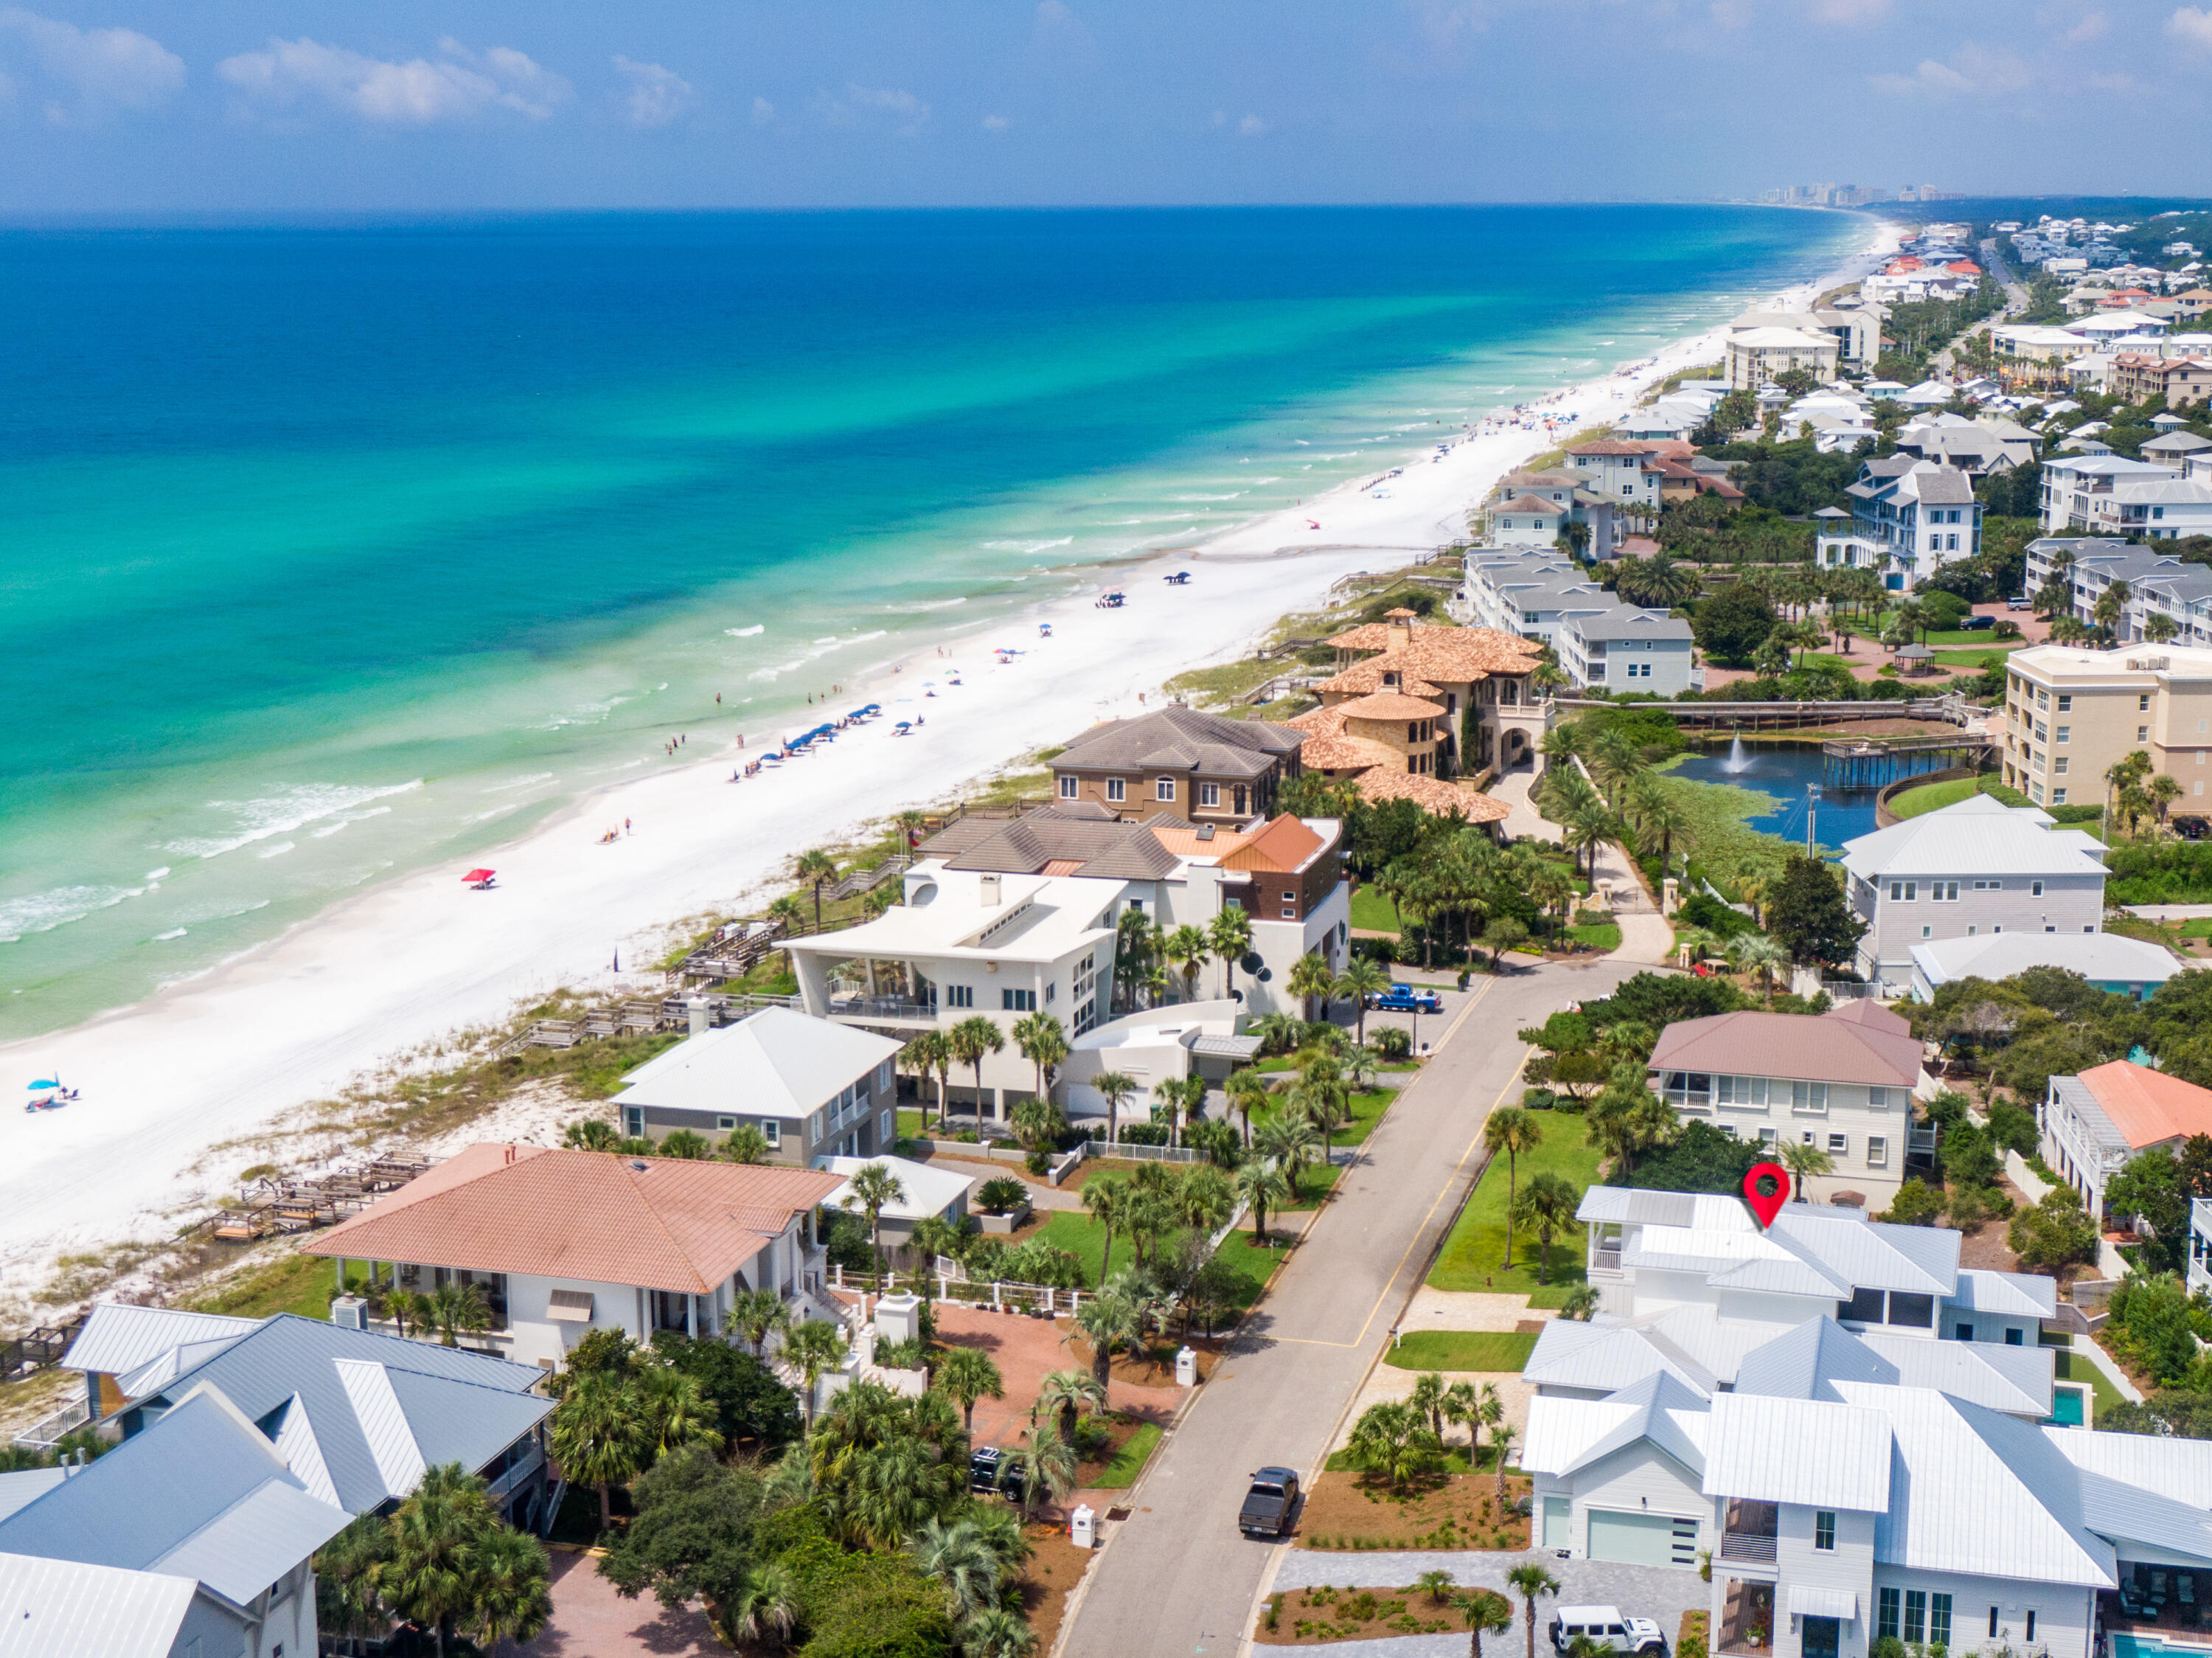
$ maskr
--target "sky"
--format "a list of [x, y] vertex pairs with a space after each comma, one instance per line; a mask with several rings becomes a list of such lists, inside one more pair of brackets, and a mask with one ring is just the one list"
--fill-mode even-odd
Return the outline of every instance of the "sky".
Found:
[[1742, 196], [1795, 181], [1933, 185], [1983, 194], [2199, 192], [2212, 88], [2212, 0], [2203, 7], [2124, 0], [647, 0], [624, 5], [439, 0], [41, 0], [0, 6], [0, 214], [691, 207], [1674, 199]]

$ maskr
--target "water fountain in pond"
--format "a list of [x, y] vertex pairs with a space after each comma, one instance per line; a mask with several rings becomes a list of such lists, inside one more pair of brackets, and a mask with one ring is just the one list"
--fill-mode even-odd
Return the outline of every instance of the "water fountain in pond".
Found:
[[1718, 768], [1724, 773], [1737, 774], [1747, 769], [1752, 762], [1745, 752], [1739, 733], [1732, 737], [1731, 746], [1728, 755]]

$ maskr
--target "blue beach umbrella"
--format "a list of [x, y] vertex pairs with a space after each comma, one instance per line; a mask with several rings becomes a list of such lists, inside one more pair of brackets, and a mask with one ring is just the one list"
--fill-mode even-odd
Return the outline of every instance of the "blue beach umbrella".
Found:
[[42, 1079], [28, 1083], [28, 1088], [33, 1091], [57, 1088], [59, 1085], [57, 1080]]

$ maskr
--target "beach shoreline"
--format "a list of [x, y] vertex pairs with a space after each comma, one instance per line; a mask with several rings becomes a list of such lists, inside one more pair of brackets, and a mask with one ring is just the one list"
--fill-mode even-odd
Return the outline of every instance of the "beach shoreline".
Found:
[[[577, 798], [479, 861], [500, 872], [491, 891], [465, 887], [457, 868], [430, 869], [349, 895], [276, 936], [143, 1000], [67, 1029], [0, 1046], [0, 1075], [58, 1076], [82, 1096], [64, 1112], [0, 1116], [0, 1291], [29, 1291], [58, 1253], [174, 1232], [177, 1220], [234, 1188], [236, 1170], [261, 1158], [213, 1149], [245, 1142], [362, 1077], [389, 1070], [460, 1032], [501, 1021], [551, 991], [660, 993], [659, 972], [616, 974], [612, 962], [657, 960], [683, 919], [743, 908], [805, 847], [848, 840], [899, 809], [938, 802], [1092, 722], [1159, 707], [1158, 686], [1178, 673], [1241, 656], [1284, 614], [1316, 607], [1347, 575], [1393, 569], [1464, 537], [1466, 516], [1505, 471], [1606, 424], [1660, 380], [1717, 357], [1719, 331], [1707, 331], [1622, 369], [1524, 404], [1530, 412], [1578, 416], [1556, 436], [1537, 422], [1455, 440], [1299, 506], [1267, 513], [1202, 543], [1085, 575], [1083, 590], [1009, 619], [954, 626], [845, 686], [823, 717], [879, 701], [884, 716], [776, 771], [732, 784], [729, 774], [785, 733], [765, 729]], [[1886, 224], [1846, 266], [1784, 291], [1804, 298], [1863, 272], [1893, 232]], [[1128, 593], [1121, 608], [1097, 609], [1092, 595], [1111, 585]], [[1192, 572], [1188, 588], [1158, 579], [1177, 567]], [[901, 738], [893, 722], [920, 716], [923, 725]], [[599, 835], [628, 821], [632, 831], [603, 844]]]

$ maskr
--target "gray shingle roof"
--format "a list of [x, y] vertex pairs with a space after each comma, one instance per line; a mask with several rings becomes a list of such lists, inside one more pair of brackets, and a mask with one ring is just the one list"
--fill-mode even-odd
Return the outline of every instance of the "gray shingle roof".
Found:
[[1297, 752], [1304, 735], [1287, 727], [1267, 722], [1235, 720], [1182, 707], [1169, 707], [1135, 718], [1112, 722], [1087, 731], [1073, 741], [1052, 763], [1060, 770], [1174, 770], [1234, 777], [1261, 777]]
[[[1073, 863], [1079, 867], [1065, 873], [1095, 878], [1158, 880], [1171, 873], [1179, 861], [1146, 826], [1063, 818], [1050, 812], [1039, 812], [994, 825], [996, 832], [978, 838], [945, 863], [947, 869], [1037, 875], [1051, 863]], [[940, 852], [937, 840], [924, 850], [931, 856]]]

